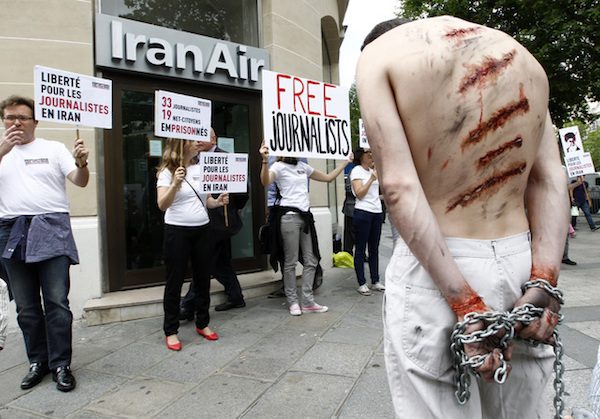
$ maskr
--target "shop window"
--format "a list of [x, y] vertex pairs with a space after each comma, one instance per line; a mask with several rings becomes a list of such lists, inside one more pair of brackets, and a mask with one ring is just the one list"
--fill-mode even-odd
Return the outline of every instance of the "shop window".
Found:
[[257, 0], [173, 0], [169, 1], [159, 0], [101, 0], [101, 13], [173, 29], [208, 36], [214, 38], [258, 47], [258, 15]]

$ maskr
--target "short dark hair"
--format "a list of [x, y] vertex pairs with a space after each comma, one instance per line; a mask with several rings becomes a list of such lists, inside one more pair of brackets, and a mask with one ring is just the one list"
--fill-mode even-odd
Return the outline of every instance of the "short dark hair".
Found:
[[1, 102], [0, 103], [0, 116], [4, 116], [4, 111], [6, 107], [11, 107], [20, 105], [24, 105], [30, 108], [32, 112], [32, 116], [35, 121], [35, 107], [33, 99], [27, 97], [16, 95], [12, 95]]
[[361, 51], [370, 43], [377, 39], [377, 38], [390, 30], [395, 28], [403, 24], [410, 22], [410, 20], [401, 18], [395, 18], [385, 21], [381, 22], [374, 26], [373, 28], [365, 38], [362, 45], [360, 49]]
[[357, 147], [353, 152], [353, 163], [356, 165], [361, 165], [361, 159], [364, 154], [370, 150], [361, 147]]

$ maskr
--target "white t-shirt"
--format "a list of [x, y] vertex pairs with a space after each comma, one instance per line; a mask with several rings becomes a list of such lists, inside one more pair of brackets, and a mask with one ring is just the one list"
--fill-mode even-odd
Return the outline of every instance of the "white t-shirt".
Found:
[[[381, 213], [382, 211], [381, 201], [379, 197], [379, 183], [376, 179], [370, 186], [365, 196], [361, 199], [357, 198], [355, 204], [355, 209], [366, 211], [373, 213]], [[371, 176], [372, 169], [365, 169], [359, 165], [353, 168], [350, 174], [350, 178], [351, 182], [358, 179], [361, 180], [363, 185], [366, 184]], [[356, 195], [352, 187], [353, 194]]]
[[46, 213], [69, 212], [69, 204], [66, 192], [65, 178], [68, 174], [77, 169], [74, 158], [65, 145], [59, 142], [37, 138], [28, 144], [16, 145], [0, 162], [0, 218], [13, 218], [23, 215], [37, 215]]
[[[182, 181], [180, 189], [176, 192], [173, 202], [167, 209], [165, 213], [164, 220], [165, 224], [180, 226], [201, 226], [209, 223], [209, 218], [205, 206], [207, 199], [206, 194], [200, 194], [200, 184], [201, 174], [199, 165], [193, 164], [186, 168], [186, 179], [202, 197], [203, 201], [202, 203], [190, 185], [186, 182]], [[170, 187], [172, 179], [172, 173], [168, 169], [164, 169], [158, 174], [157, 187]]]
[[281, 161], [277, 161], [270, 166], [269, 171], [274, 173], [276, 183], [281, 195], [281, 199], [278, 204], [281, 206], [285, 206], [297, 208], [302, 211], [308, 211], [310, 206], [308, 187], [308, 180], [314, 171], [312, 167], [306, 163], [299, 161], [296, 165], [285, 163]]

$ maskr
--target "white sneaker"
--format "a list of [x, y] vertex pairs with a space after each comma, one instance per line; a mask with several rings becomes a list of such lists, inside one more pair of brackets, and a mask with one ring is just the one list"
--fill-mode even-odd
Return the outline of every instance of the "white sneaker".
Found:
[[379, 282], [374, 283], [376, 284], [372, 284], [371, 289], [383, 292], [385, 291], [385, 286]]
[[303, 313], [302, 312], [299, 305], [296, 302], [289, 307], [289, 311], [292, 316], [299, 316]]
[[360, 294], [367, 296], [372, 295], [372, 294], [367, 285], [366, 284], [362, 284], [357, 290]]
[[302, 312], [305, 313], [323, 313], [328, 311], [328, 307], [327, 306], [323, 306], [316, 303], [313, 304], [309, 306], [302, 306]]

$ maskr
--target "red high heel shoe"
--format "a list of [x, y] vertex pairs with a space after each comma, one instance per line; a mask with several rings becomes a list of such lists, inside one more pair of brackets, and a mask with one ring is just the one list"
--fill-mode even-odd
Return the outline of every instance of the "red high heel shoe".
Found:
[[178, 342], [174, 344], [169, 344], [168, 341], [167, 337], [165, 337], [165, 342], [168, 349], [174, 351], [179, 351], [182, 349], [182, 345], [181, 342]]
[[219, 337], [217, 333], [215, 332], [213, 332], [209, 334], [204, 333], [202, 329], [196, 328], [196, 332], [201, 336], [208, 340], [213, 341], [215, 341], [219, 339]]

